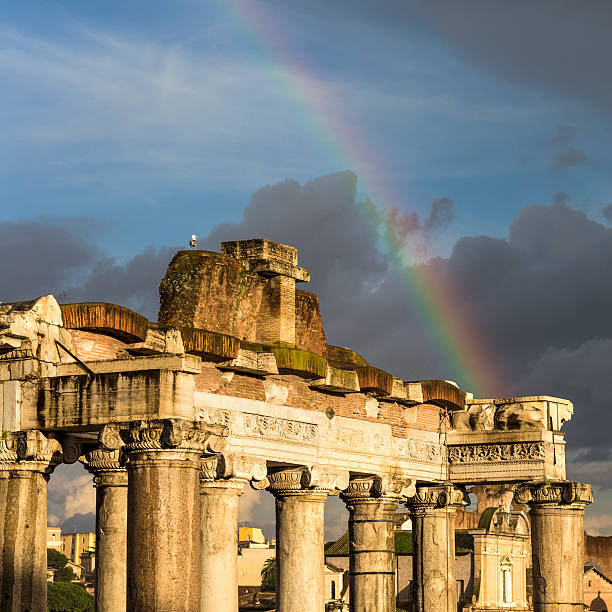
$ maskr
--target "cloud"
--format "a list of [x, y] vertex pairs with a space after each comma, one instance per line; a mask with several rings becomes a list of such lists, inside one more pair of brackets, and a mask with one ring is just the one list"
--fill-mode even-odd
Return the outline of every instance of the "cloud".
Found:
[[[612, 267], [612, 230], [568, 205], [572, 198], [562, 191], [554, 195], [553, 204], [524, 206], [510, 225], [507, 239], [484, 236], [463, 237], [457, 241], [450, 256], [407, 266], [395, 253], [384, 235], [390, 221], [399, 223], [398, 236], [412, 240], [426, 226], [442, 229], [452, 211], [451, 199], [434, 202], [425, 221], [410, 221], [410, 215], [365, 207], [356, 202], [356, 176], [343, 171], [302, 184], [289, 180], [265, 187], [254, 194], [239, 222], [219, 224], [203, 238], [200, 247], [218, 251], [222, 241], [263, 236], [298, 247], [301, 264], [311, 269], [313, 282], [305, 287], [319, 294], [328, 341], [361, 351], [372, 363], [406, 379], [439, 378], [461, 380], [462, 374], [436, 342], [436, 331], [449, 321], [419, 311], [419, 301], [429, 285], [415, 285], [406, 281], [411, 275], [448, 288], [448, 298], [456, 317], [468, 312], [474, 332], [485, 347], [487, 362], [500, 374], [501, 382], [489, 381], [485, 394], [498, 396], [544, 394], [566, 397], [575, 403], [575, 414], [567, 429], [568, 448], [577, 454], [569, 468], [586, 477], [590, 469], [600, 487], [612, 486], [605, 463], [611, 460], [606, 432], [612, 427], [607, 382], [612, 365], [612, 284], [605, 282]], [[157, 287], [173, 248], [149, 249], [122, 263], [109, 260], [106, 254], [84, 243], [75, 231], [51, 223], [49, 242], [39, 240], [40, 232], [28, 232], [29, 224], [18, 225], [26, 239], [20, 260], [21, 277], [13, 277], [26, 298], [39, 293], [42, 287], [74, 288], [72, 299], [103, 299], [133, 306], [154, 318]], [[15, 251], [0, 240], [0, 265], [9, 272]], [[261, 520], [270, 511], [266, 504], [252, 501], [245, 512]], [[54, 263], [49, 279], [36, 270], [54, 244], [49, 257]], [[71, 512], [86, 502], [78, 487], [70, 493]], [[17, 226], [0, 226], [0, 234], [9, 240]], [[62, 505], [49, 510], [58, 517], [68, 510]], [[68, 283], [76, 275], [82, 276], [81, 284]], [[456, 348], [469, 352], [470, 344]]]
[[95, 513], [95, 492], [91, 475], [87, 473], [79, 463], [71, 465], [64, 465], [58, 466], [52, 475], [48, 487], [48, 521], [57, 524], [67, 518], [77, 514]]
[[24, 220], [20, 221], [0, 222], [0, 300], [6, 302], [24, 300], [50, 293], [66, 302], [87, 301], [109, 301], [119, 303], [138, 311], [156, 321], [159, 282], [163, 276], [168, 263], [177, 247], [150, 247], [124, 262], [118, 262], [95, 244], [96, 234], [106, 231], [106, 224], [93, 219], [79, 218], [68, 218], [40, 221]]
[[605, 219], [608, 224], [612, 224], [612, 203], [603, 207], [601, 211]]
[[575, 147], [574, 140], [577, 130], [576, 126], [565, 125], [559, 125], [550, 137], [545, 143], [551, 155], [551, 167], [555, 170], [561, 170], [576, 166], [589, 164], [591, 161], [585, 152]]

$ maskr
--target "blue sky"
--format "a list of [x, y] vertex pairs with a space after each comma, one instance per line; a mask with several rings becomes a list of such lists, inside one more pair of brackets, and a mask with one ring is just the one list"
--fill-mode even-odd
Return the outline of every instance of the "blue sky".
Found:
[[[514, 214], [526, 203], [550, 203], [556, 192], [567, 192], [573, 201], [595, 213], [611, 200], [609, 118], [578, 95], [568, 95], [487, 69], [469, 58], [417, 11], [402, 13], [403, 22], [390, 24], [346, 3], [332, 12], [315, 3], [309, 13], [298, 3], [254, 2], [256, 16], [289, 43], [285, 49], [273, 33], [264, 40], [231, 2], [88, 3], [72, 2], [14, 2], [4, 9], [0, 30], [1, 129], [3, 133], [0, 219], [82, 216], [103, 220], [108, 226], [96, 239], [119, 257], [126, 257], [150, 244], [184, 244], [191, 232], [202, 234], [221, 221], [238, 219], [251, 194], [262, 186], [288, 178], [303, 181], [350, 167], [363, 152], [347, 150], [332, 129], [318, 129], [321, 112], [292, 87], [290, 72], [298, 64], [334, 102], [347, 124], [362, 134], [369, 156], [377, 162], [376, 179], [397, 194], [397, 200], [386, 204], [423, 213], [433, 199], [448, 196], [455, 201], [455, 220], [436, 248], [446, 255], [457, 236], [472, 234], [504, 235]], [[553, 150], [547, 144], [561, 126], [570, 126], [573, 133], [566, 147], [584, 152], [584, 160], [560, 170], [552, 167]], [[358, 193], [375, 197], [362, 179]], [[287, 50], [295, 63], [287, 66]]]
[[[598, 484], [598, 503], [589, 512], [591, 529], [612, 533], [612, 460], [603, 425], [612, 423], [604, 380], [612, 355], [612, 292], [607, 278], [612, 264], [612, 79], [610, 73], [612, 8], [605, 1], [512, 3], [489, 0], [278, 1], [274, 0], [85, 2], [26, 1], [5, 4], [0, 19], [0, 276], [4, 280], [2, 300], [23, 299], [51, 291], [74, 300], [94, 299], [120, 302], [154, 318], [157, 285], [170, 255], [197, 232], [204, 247], [218, 250], [220, 240], [263, 235], [298, 246], [302, 264], [313, 270], [311, 289], [319, 293], [329, 341], [357, 348], [378, 365], [406, 378], [459, 378], [433, 345], [431, 335], [411, 308], [409, 292], [399, 284], [379, 226], [366, 225], [354, 201], [369, 198], [394, 219], [420, 247], [421, 260], [434, 272], [458, 279], [461, 306], [470, 311], [507, 386], [490, 392], [551, 393], [571, 398], [577, 413], [568, 428], [570, 476]], [[50, 499], [50, 509], [59, 519], [81, 499], [80, 481], [66, 478]], [[435, 201], [451, 205], [450, 218], [425, 232]], [[306, 81], [311, 89], [307, 96], [296, 85]], [[14, 267], [14, 253], [20, 252], [20, 268]]]

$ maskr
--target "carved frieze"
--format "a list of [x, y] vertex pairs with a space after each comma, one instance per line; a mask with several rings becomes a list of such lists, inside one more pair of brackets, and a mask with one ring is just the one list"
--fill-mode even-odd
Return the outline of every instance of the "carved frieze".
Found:
[[482, 444], [464, 445], [452, 446], [448, 448], [448, 458], [450, 463], [475, 463], [509, 461], [532, 461], [545, 459], [545, 444], [542, 442], [518, 442], [516, 443]]
[[301, 421], [248, 413], [243, 414], [245, 432], [259, 436], [303, 442], [313, 443], [317, 441], [318, 437], [318, 425]]
[[409, 439], [396, 439], [394, 440], [397, 451], [400, 456], [420, 461], [439, 463], [443, 461], [445, 454], [443, 445], [421, 440]]

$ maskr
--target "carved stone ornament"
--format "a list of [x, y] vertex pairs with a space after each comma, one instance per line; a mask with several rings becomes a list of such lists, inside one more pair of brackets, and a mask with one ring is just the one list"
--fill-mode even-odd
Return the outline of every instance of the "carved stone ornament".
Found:
[[17, 444], [16, 448], [18, 459], [22, 461], [30, 461], [46, 463], [50, 466], [54, 467], [61, 463], [63, 459], [62, 452], [62, 447], [60, 443], [56, 438], [48, 437], [38, 430], [30, 430], [17, 433]]
[[465, 489], [451, 485], [433, 485], [431, 486], [417, 486], [414, 496], [408, 498], [406, 504], [409, 509], [415, 512], [425, 512], [437, 509], [447, 509], [458, 508], [469, 504], [469, 497]]
[[146, 420], [136, 421], [123, 425], [114, 424], [106, 425], [99, 434], [99, 443], [101, 448], [108, 451], [123, 448], [126, 453], [159, 451], [175, 449], [191, 453], [214, 454], [221, 452], [227, 444], [227, 427], [207, 424], [179, 419], [164, 419], [162, 420]]
[[67, 464], [72, 464], [76, 462], [79, 458], [81, 454], [81, 442], [72, 436], [66, 435], [62, 440], [62, 446], [63, 462]]
[[245, 432], [255, 435], [273, 438], [313, 443], [317, 441], [318, 437], [318, 425], [300, 421], [255, 414], [244, 414], [244, 426]]
[[545, 455], [545, 444], [542, 442], [521, 442], [517, 443], [485, 444], [464, 445], [450, 446], [448, 450], [448, 458], [450, 463], [475, 463], [509, 461], [535, 461], [544, 459]]
[[348, 471], [323, 468], [317, 466], [307, 467], [303, 466], [269, 473], [267, 478], [254, 488], [261, 488], [264, 484], [266, 489], [275, 495], [283, 495], [307, 493], [336, 494], [343, 487], [348, 486], [349, 476]]
[[403, 478], [393, 475], [385, 475], [381, 476], [375, 475], [370, 477], [360, 478], [352, 478], [347, 487], [341, 494], [342, 499], [348, 504], [375, 500], [396, 503], [403, 498], [414, 495], [415, 491], [415, 479]]
[[17, 437], [13, 434], [8, 434], [6, 437], [0, 438], [0, 469], [6, 465], [7, 467], [16, 462], [18, 458], [16, 449], [17, 445]]
[[89, 451], [85, 455], [81, 457], [81, 462], [87, 470], [94, 474], [97, 472], [101, 471], [124, 470], [124, 464], [121, 451], [118, 449], [111, 451], [107, 451], [101, 448]]
[[267, 466], [265, 460], [258, 459], [231, 453], [226, 454], [222, 454], [218, 457], [217, 470], [217, 476], [220, 478], [233, 478], [242, 480], [248, 482], [257, 482], [265, 480], [267, 476]]
[[591, 485], [587, 484], [568, 481], [547, 481], [536, 483], [524, 483], [518, 486], [513, 497], [518, 504], [528, 504], [531, 506], [555, 506], [566, 505], [585, 506], [593, 502]]

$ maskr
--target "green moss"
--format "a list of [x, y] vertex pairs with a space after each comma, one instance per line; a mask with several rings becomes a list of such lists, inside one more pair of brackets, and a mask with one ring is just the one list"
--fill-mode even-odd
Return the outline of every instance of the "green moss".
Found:
[[325, 358], [310, 352], [295, 348], [275, 346], [271, 346], [270, 350], [275, 356], [279, 372], [295, 373], [308, 378], [321, 378], [325, 377], [327, 365], [327, 361]]

